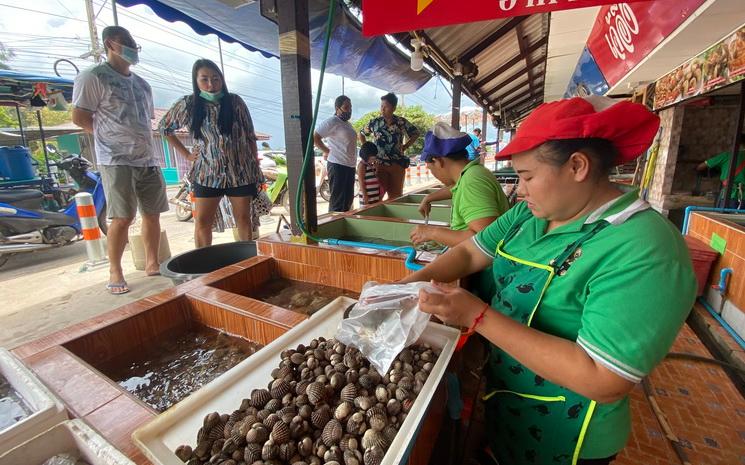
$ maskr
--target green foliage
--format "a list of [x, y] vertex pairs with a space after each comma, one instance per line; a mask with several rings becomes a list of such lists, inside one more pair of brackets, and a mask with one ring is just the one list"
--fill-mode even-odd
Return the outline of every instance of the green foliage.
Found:
[[[421, 153], [423, 146], [425, 133], [432, 128], [435, 123], [435, 116], [426, 112], [420, 104], [412, 106], [398, 107], [395, 114], [405, 118], [415, 125], [419, 131], [420, 135], [418, 139], [407, 151], [407, 155], [412, 156]], [[379, 111], [376, 110], [365, 114], [353, 123], [353, 126], [357, 132], [372, 119], [380, 115]]]
[[[71, 110], [63, 111], [53, 111], [46, 108], [42, 108], [41, 112], [43, 127], [50, 127], [60, 125], [71, 121]], [[0, 107], [0, 127], [7, 127], [18, 128], [18, 123], [17, 116], [15, 107]], [[23, 108], [22, 107], [21, 112], [24, 128], [34, 128], [38, 127], [38, 123], [36, 110]]]

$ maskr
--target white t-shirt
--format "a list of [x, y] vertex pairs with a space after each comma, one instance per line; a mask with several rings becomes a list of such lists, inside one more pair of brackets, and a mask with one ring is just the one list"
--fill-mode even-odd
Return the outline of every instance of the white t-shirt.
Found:
[[323, 138], [330, 151], [328, 157], [328, 161], [334, 163], [343, 165], [349, 167], [356, 167], [357, 159], [356, 148], [357, 134], [353, 127], [348, 121], [343, 121], [336, 115], [329, 118], [316, 127], [316, 132]]
[[124, 165], [141, 167], [158, 166], [153, 149], [151, 120], [154, 116], [154, 111], [151, 87], [144, 79], [132, 73], [128, 76], [123, 75], [114, 70], [109, 64], [103, 63], [83, 71], [76, 77], [73, 93], [73, 106], [93, 113], [93, 123], [95, 147], [97, 163], [103, 165]]

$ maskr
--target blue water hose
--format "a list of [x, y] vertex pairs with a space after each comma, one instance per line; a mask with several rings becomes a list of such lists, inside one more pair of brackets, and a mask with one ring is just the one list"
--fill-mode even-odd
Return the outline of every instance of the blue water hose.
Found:
[[698, 300], [701, 305], [710, 313], [712, 317], [716, 319], [721, 325], [733, 338], [742, 349], [745, 350], [745, 340], [721, 317], [708, 303], [703, 297], [699, 297]]
[[734, 209], [730, 208], [711, 207], [689, 206], [685, 208], [685, 212], [682, 227], [682, 232], [684, 235], [688, 233], [689, 221], [690, 213], [695, 211], [710, 212], [733, 214], [745, 214], [745, 210]]
[[412, 246], [400, 247], [390, 245], [351, 241], [346, 241], [332, 238], [326, 239], [315, 237], [307, 228], [302, 218], [301, 212], [303, 179], [313, 157], [312, 152], [312, 143], [322, 92], [330, 40], [336, 4], [336, 0], [330, 0], [325, 35], [325, 40], [322, 57], [319, 80], [308, 141], [301, 170], [295, 202], [295, 209], [299, 228], [308, 238], [319, 243], [325, 243], [330, 245], [358, 247], [386, 251], [399, 251], [409, 253], [405, 262], [406, 268], [415, 271], [424, 267], [415, 262], [417, 250]]

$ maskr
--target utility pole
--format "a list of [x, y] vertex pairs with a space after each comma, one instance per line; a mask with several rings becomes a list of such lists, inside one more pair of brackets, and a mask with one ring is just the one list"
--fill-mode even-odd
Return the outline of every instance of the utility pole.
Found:
[[116, 0], [111, 0], [114, 25], [117, 26], [119, 25], [118, 19], [117, 6]]
[[102, 51], [98, 42], [97, 28], [96, 28], [94, 11], [93, 7], [92, 0], [85, 0], [86, 11], [91, 44], [91, 51], [82, 56], [81, 58], [93, 57], [96, 63], [101, 63], [102, 59]]
[[345, 79], [343, 75], [341, 78], [341, 93], [342, 95], [346, 95], [345, 92]]
[[402, 108], [405, 107], [405, 95], [403, 94], [401, 94], [401, 106]]
[[220, 62], [220, 68], [224, 78], [225, 73], [224, 68], [223, 58], [223, 54], [221, 44], [221, 40], [218, 36], [218, 47]]

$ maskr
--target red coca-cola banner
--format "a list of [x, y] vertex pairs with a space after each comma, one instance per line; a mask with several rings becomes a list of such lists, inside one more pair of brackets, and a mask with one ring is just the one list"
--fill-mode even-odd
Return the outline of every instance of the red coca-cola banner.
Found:
[[588, 40], [588, 47], [602, 73], [611, 87], [616, 84], [660, 44], [668, 36], [674, 31], [707, 0], [653, 0], [631, 3], [619, 3], [602, 7], [599, 12]]
[[[617, 0], [444, 0], [363, 0], [363, 33], [367, 36], [407, 31], [500, 18], [526, 15], [578, 8], [610, 4]], [[664, 4], [671, 2], [663, 0]]]

